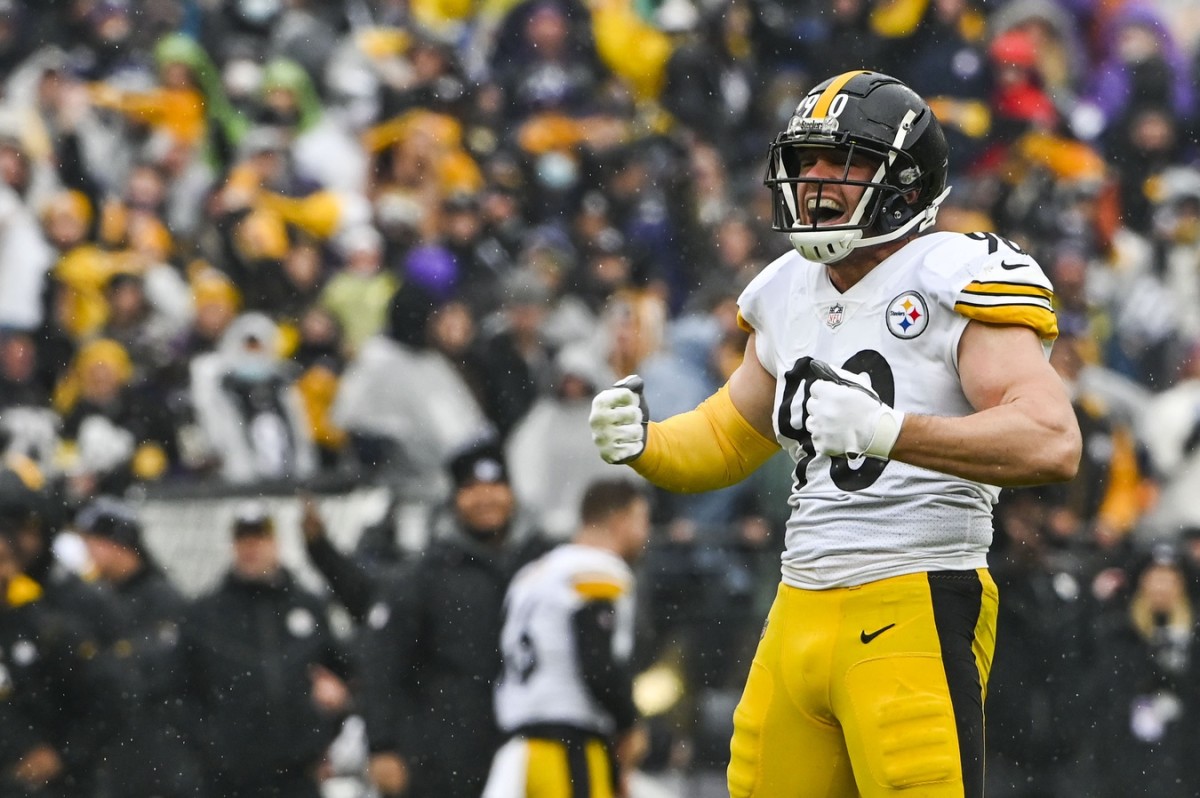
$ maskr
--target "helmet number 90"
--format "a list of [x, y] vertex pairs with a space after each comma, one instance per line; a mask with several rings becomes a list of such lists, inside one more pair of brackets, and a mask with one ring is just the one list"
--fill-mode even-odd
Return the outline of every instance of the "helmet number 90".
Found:
[[[802, 118], [809, 118], [816, 106], [821, 96], [819, 93], [813, 93], [804, 98], [798, 107], [796, 115]], [[848, 102], [848, 95], [843, 93], [839, 93], [832, 100], [827, 111], [827, 117], [838, 117], [844, 110]]]

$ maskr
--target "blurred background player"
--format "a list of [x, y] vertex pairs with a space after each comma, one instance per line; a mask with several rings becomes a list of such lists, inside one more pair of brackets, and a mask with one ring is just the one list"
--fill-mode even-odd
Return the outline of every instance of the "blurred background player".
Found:
[[641, 556], [650, 532], [650, 504], [643, 491], [630, 480], [604, 479], [592, 483], [585, 492], [580, 507], [581, 524], [574, 538], [522, 569], [514, 579], [507, 597], [501, 642], [504, 668], [495, 693], [497, 720], [510, 739], [495, 756], [484, 798], [566, 795], [595, 797], [628, 795], [625, 780], [647, 742], [638, 725], [629, 667], [634, 641], [634, 575], [630, 566]]

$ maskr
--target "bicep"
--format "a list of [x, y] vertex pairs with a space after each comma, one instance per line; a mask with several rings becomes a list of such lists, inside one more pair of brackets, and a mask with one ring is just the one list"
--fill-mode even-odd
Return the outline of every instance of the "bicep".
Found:
[[1051, 416], [1073, 416], [1069, 397], [1061, 379], [1046, 359], [1040, 339], [1034, 331], [1026, 327], [993, 325], [971, 321], [959, 341], [959, 374], [964, 393], [974, 409], [980, 411], [1015, 402], [1024, 403], [1026, 411]]
[[775, 377], [760, 363], [755, 347], [756, 335], [751, 333], [747, 342], [742, 362], [729, 378], [728, 385], [730, 398], [737, 410], [760, 434], [769, 439], [774, 439], [775, 435], [772, 422], [776, 383]]

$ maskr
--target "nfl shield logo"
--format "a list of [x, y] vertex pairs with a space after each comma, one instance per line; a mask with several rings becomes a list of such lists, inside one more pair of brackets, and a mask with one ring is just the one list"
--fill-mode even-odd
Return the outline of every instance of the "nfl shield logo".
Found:
[[834, 303], [826, 309], [825, 323], [832, 329], [838, 327], [843, 322], [844, 316], [844, 306], [840, 303]]

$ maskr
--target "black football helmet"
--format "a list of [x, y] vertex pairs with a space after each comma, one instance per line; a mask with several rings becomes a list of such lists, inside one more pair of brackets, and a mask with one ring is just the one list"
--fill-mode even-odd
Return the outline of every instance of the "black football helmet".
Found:
[[[765, 183], [773, 191], [774, 229], [789, 233], [794, 247], [807, 259], [831, 264], [847, 256], [853, 249], [881, 244], [927, 228], [935, 221], [938, 207], [947, 195], [948, 148], [942, 128], [926, 102], [901, 81], [874, 71], [853, 71], [829, 79], [814, 87], [797, 107], [786, 128], [772, 143]], [[825, 186], [833, 182], [866, 187], [858, 206], [838, 213], [846, 219], [824, 226], [819, 219]], [[845, 159], [841, 179], [801, 177], [802, 156], [813, 149], [834, 150]], [[880, 165], [869, 180], [849, 180], [851, 164], [865, 157]], [[801, 184], [815, 185], [816, 191], [802, 192]], [[800, 208], [803, 194], [808, 208]]]

